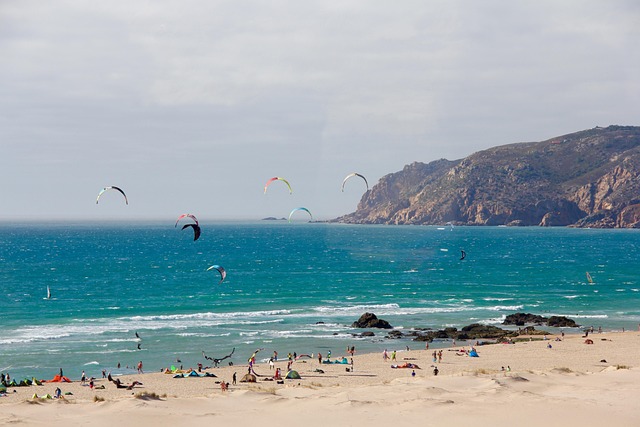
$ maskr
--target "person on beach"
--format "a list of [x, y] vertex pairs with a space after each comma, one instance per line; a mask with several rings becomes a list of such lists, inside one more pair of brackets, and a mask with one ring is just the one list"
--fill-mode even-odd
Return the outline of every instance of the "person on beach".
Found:
[[387, 350], [386, 348], [383, 352], [383, 360], [386, 361], [389, 359], [388, 352], [387, 354]]
[[54, 394], [54, 398], [59, 399], [61, 398], [61, 390], [58, 386], [55, 390]]
[[438, 366], [435, 366], [433, 372], [434, 376], [437, 376], [439, 372], [438, 368], [436, 367]]
[[59, 371], [59, 376], [62, 377], [63, 377], [63, 370], [61, 367]]
[[318, 353], [318, 360], [319, 364], [322, 364], [322, 354], [320, 353]]
[[434, 350], [432, 354], [433, 359], [433, 363], [437, 363], [437, 352]]
[[277, 362], [278, 358], [278, 352], [274, 350], [273, 355], [273, 360]]
[[84, 385], [86, 381], [86, 377], [85, 372], [83, 369], [81, 376], [81, 384], [83, 384]]
[[234, 372], [232, 378], [232, 384], [235, 385], [237, 384], [237, 374], [238, 373]]
[[396, 350], [393, 350], [391, 355], [391, 359], [392, 361], [396, 361]]
[[137, 366], [137, 370], [138, 374], [143, 374], [143, 365], [142, 361], [139, 361], [139, 362]]
[[443, 352], [441, 349], [438, 353], [438, 361], [440, 364], [442, 360], [442, 356]]
[[269, 368], [270, 370], [274, 369], [274, 361], [273, 356], [271, 359], [270, 357], [269, 364]]
[[430, 342], [426, 341], [425, 348], [425, 350], [429, 350], [429, 343]]

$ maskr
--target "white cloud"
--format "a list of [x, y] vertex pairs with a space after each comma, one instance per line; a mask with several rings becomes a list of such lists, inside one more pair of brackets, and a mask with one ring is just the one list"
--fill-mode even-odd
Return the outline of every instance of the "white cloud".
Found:
[[[246, 195], [272, 175], [290, 173], [302, 190], [299, 202], [313, 203], [316, 216], [334, 216], [354, 209], [358, 199], [337, 198], [329, 184], [356, 170], [367, 174], [371, 183], [409, 162], [459, 158], [489, 146], [526, 140], [538, 140], [599, 125], [637, 123], [640, 55], [637, 50], [639, 8], [634, 1], [399, 1], [207, 1], [85, 2], [72, 0], [55, 2], [4, 2], [0, 7], [0, 82], [0, 142], [2, 149], [0, 179], [18, 178], [15, 185], [0, 190], [3, 199], [20, 201], [6, 206], [5, 215], [28, 211], [67, 215], [65, 204], [32, 196], [44, 181], [69, 190], [59, 194], [78, 215], [95, 215], [82, 199], [90, 189], [120, 177], [132, 186], [160, 185], [170, 189], [173, 198], [151, 197], [135, 214], [151, 215], [190, 201], [216, 217], [266, 209], [265, 199]], [[213, 190], [228, 202], [222, 207], [213, 199], [198, 199]]]

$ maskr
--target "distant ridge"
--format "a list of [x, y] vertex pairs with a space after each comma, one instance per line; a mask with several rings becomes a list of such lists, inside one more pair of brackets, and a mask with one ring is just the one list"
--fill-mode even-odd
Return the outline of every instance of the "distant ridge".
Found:
[[454, 161], [440, 159], [427, 164], [416, 162], [406, 166], [400, 171], [386, 175], [362, 197], [355, 212], [335, 219], [334, 222], [370, 224], [445, 224], [449, 222], [458, 225], [566, 226], [610, 228], [640, 228], [640, 127], [628, 126], [611, 126], [604, 128], [599, 127], [553, 138], [542, 142], [517, 143], [491, 148]]

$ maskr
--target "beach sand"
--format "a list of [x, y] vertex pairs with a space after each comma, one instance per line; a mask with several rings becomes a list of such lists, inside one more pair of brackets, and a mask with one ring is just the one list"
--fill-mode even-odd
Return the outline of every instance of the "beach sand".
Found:
[[[382, 354], [355, 354], [353, 372], [345, 371], [351, 365], [319, 364], [317, 359], [305, 359], [294, 362], [293, 368], [299, 372], [301, 379], [285, 380], [283, 384], [262, 380], [274, 374], [267, 364], [258, 364], [254, 369], [259, 375], [257, 383], [240, 383], [247, 370], [247, 364], [208, 369], [217, 378], [174, 378], [170, 374], [152, 373], [119, 377], [124, 384], [137, 380], [144, 384], [131, 390], [121, 389], [104, 379], [97, 379], [95, 384], [106, 388], [92, 390], [78, 383], [46, 383], [41, 386], [9, 388], [7, 397], [0, 397], [0, 424], [39, 425], [147, 426], [176, 425], [201, 426], [222, 423], [227, 426], [261, 425], [266, 426], [301, 424], [305, 426], [406, 426], [425, 425], [558, 426], [590, 426], [608, 423], [612, 426], [640, 426], [640, 406], [636, 402], [640, 393], [640, 332], [635, 332], [590, 334], [593, 344], [585, 344], [581, 335], [567, 335], [563, 341], [543, 340], [477, 346], [479, 357], [470, 357], [457, 351], [461, 346], [443, 349], [442, 362], [433, 364], [432, 350], [424, 350], [424, 343], [410, 343], [413, 349], [406, 351], [399, 342], [388, 341], [389, 354], [397, 349], [397, 361], [383, 360]], [[74, 393], [64, 399], [32, 399], [33, 394], [52, 395], [58, 386], [65, 392]], [[235, 371], [239, 382], [223, 392], [218, 381], [230, 382]], [[415, 363], [420, 369], [397, 369], [390, 366]], [[284, 371], [288, 362], [284, 360], [275, 364]], [[434, 377], [433, 366], [438, 366], [439, 374]], [[333, 358], [342, 358], [335, 349]]]

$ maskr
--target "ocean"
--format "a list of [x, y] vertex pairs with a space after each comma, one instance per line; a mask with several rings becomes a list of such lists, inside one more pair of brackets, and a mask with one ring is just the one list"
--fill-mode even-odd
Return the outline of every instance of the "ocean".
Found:
[[[475, 322], [499, 326], [506, 315], [517, 312], [568, 316], [583, 326], [616, 330], [637, 328], [640, 321], [640, 274], [637, 267], [640, 231], [556, 228], [464, 227], [353, 225], [275, 221], [245, 222], [201, 222], [202, 237], [194, 243], [192, 229], [182, 231], [171, 222], [0, 223], [0, 369], [17, 379], [26, 377], [51, 378], [62, 368], [67, 376], [78, 380], [82, 371], [97, 378], [103, 369], [115, 374], [134, 372], [133, 367], [142, 360], [146, 371], [157, 371], [170, 365], [194, 367], [199, 363], [210, 364], [201, 354], [219, 358], [235, 351], [224, 363], [244, 364], [257, 348], [259, 360], [267, 360], [276, 349], [282, 358], [289, 352], [342, 355], [347, 346], [355, 346], [357, 352], [377, 352], [385, 349], [424, 348], [424, 342], [385, 339], [385, 331], [374, 331], [375, 337], [361, 338], [353, 336], [364, 331], [350, 327], [364, 312], [372, 312], [406, 333], [415, 328], [461, 327]], [[221, 284], [219, 272], [206, 269], [215, 264], [225, 267], [228, 276]], [[590, 273], [594, 283], [588, 283], [586, 273]], [[432, 347], [450, 345], [441, 341]]]

